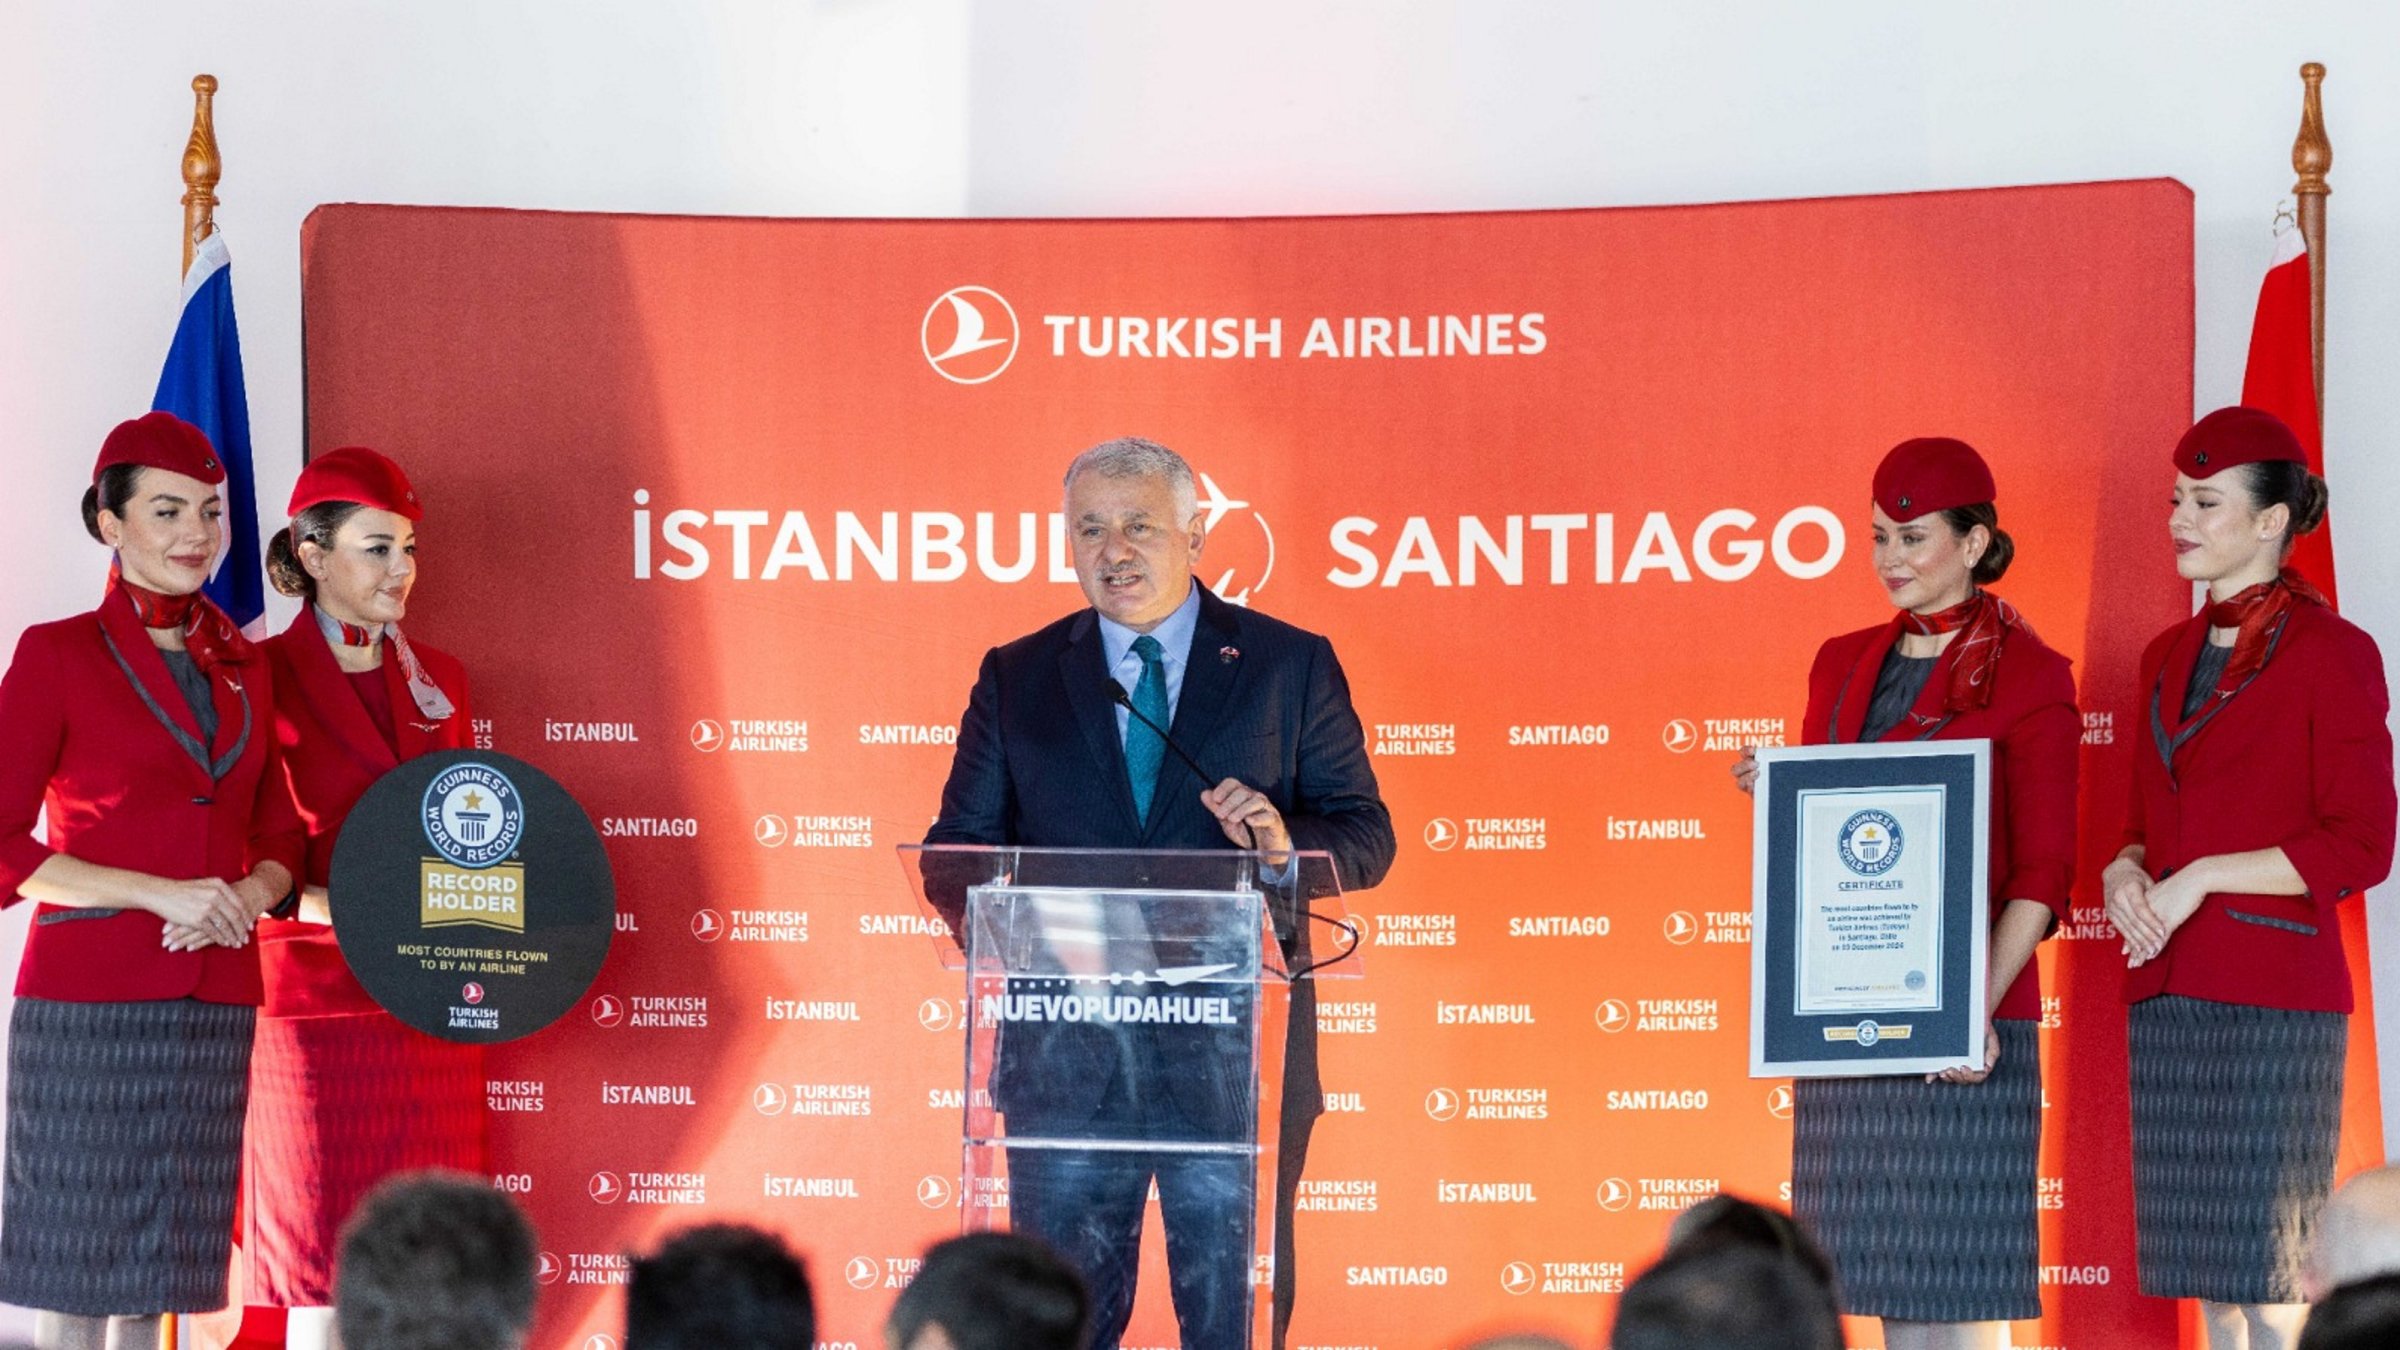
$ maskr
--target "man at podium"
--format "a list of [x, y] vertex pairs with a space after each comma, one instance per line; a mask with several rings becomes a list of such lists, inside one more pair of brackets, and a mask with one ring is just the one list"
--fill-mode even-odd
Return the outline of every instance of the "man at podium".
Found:
[[[1345, 889], [1375, 886], [1391, 864], [1396, 845], [1342, 670], [1327, 639], [1221, 601], [1191, 575], [1206, 540], [1191, 467], [1175, 452], [1150, 440], [1118, 438], [1083, 452], [1065, 474], [1065, 506], [1078, 580], [1091, 606], [985, 654], [928, 843], [1070, 848], [1307, 850], [1330, 853]], [[1246, 1343], [1253, 1202], [1246, 1184], [1224, 1185], [1221, 1163], [1173, 1154], [1068, 1150], [1011, 1154], [1010, 1205], [1016, 1229], [1046, 1240], [1080, 1271], [1093, 1291], [1093, 1347], [1115, 1348], [1131, 1317], [1142, 1221], [1151, 1182], [1158, 1183], [1174, 1304], [1185, 1350], [1237, 1350]], [[1209, 1130], [1220, 1103], [1248, 1096], [1235, 1065], [1168, 1051], [1163, 1027], [1156, 1045], [1113, 1057], [1090, 1072], [998, 1080], [999, 1106], [1017, 1131], [1021, 1118], [1084, 1119], [1155, 1138]], [[1309, 1134], [1323, 1103], [1315, 1056], [1315, 997], [1304, 979], [1292, 991], [1278, 1147], [1273, 1338], [1283, 1345], [1295, 1282], [1290, 1220]]]

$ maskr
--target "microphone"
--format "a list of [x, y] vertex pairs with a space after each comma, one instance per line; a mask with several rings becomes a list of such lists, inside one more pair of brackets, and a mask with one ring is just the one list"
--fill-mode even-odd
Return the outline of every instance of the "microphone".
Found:
[[[1213, 788], [1217, 783], [1169, 734], [1166, 729], [1134, 707], [1125, 689], [1111, 678], [1107, 683], [1110, 700], [1115, 706], [1123, 708], [1132, 718], [1157, 734], [1165, 746], [1207, 788]], [[1310, 963], [1286, 974], [1287, 981], [1295, 981], [1318, 970], [1353, 958], [1363, 942], [1363, 935], [1355, 924], [1321, 914], [1303, 904], [1298, 912], [1309, 920], [1325, 924], [1340, 931], [1349, 938], [1348, 944], [1338, 953], [1328, 958]], [[1245, 833], [1250, 835], [1253, 849], [1257, 846], [1254, 833], [1244, 824]]]
[[1169, 734], [1167, 729], [1135, 708], [1129, 696], [1122, 686], [1111, 679], [1107, 684], [1112, 703], [1124, 709], [1132, 718], [1157, 734], [1167, 749], [1200, 780], [1204, 788], [1215, 788], [1217, 780], [1209, 776], [1198, 764]]
[[[1204, 789], [1212, 789], [1218, 784], [1171, 736], [1165, 728], [1136, 708], [1124, 688], [1112, 678], [1106, 682], [1112, 704], [1124, 709], [1132, 718], [1157, 734], [1164, 745], [1202, 784]], [[1255, 834], [1246, 823], [1243, 828], [1252, 849], [1256, 848]]]

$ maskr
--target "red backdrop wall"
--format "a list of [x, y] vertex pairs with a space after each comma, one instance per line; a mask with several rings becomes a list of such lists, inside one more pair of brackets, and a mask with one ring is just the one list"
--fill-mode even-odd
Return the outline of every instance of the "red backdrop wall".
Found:
[[[1910, 434], [1961, 435], [1993, 459], [2019, 560], [2002, 588], [2077, 665], [2087, 722], [2084, 877], [2074, 925], [2046, 948], [2045, 1324], [2018, 1339], [2074, 1348], [2172, 1344], [2173, 1311], [2134, 1290], [2115, 947], [2090, 878], [2115, 846], [2141, 642], [2188, 610], [2162, 537], [2168, 451], [2191, 410], [2191, 200], [2177, 183], [2140, 183], [1669, 209], [1347, 219], [1115, 222], [760, 221], [327, 206], [310, 219], [305, 247], [309, 444], [373, 443], [408, 465], [429, 504], [412, 631], [465, 657], [493, 744], [541, 763], [579, 793], [609, 836], [626, 911], [589, 1008], [493, 1058], [499, 1182], [531, 1206], [546, 1250], [542, 1343], [609, 1348], [624, 1254], [699, 1216], [757, 1221], [787, 1233], [812, 1259], [831, 1341], [867, 1345], [918, 1250], [956, 1226], [958, 985], [938, 967], [890, 850], [922, 835], [980, 652], [1078, 606], [1055, 518], [1065, 460], [1105, 436], [1138, 432], [1178, 447], [1207, 477], [1214, 516], [1203, 579], [1336, 640], [1403, 842], [1390, 882], [1354, 902], [1371, 919], [1366, 978], [1324, 990], [1325, 1116], [1300, 1217], [1299, 1345], [1409, 1347], [1507, 1323], [1592, 1335], [1677, 1208], [1714, 1189], [1787, 1195], [1788, 1089], [1744, 1077], [1750, 824], [1726, 769], [1740, 743], [1797, 740], [1806, 663], [1821, 639], [1888, 614], [1867, 564], [1867, 478], [1882, 449]], [[1131, 1340], [1173, 1344], [1163, 1298], [1150, 1299]]]

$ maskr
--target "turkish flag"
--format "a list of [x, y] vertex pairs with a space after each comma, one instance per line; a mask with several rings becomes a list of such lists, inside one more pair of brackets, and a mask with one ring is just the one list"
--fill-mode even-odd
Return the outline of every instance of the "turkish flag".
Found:
[[[2279, 416], [2305, 446], [2311, 470], [2324, 474], [2321, 425], [2313, 375], [2309, 259], [2301, 232], [2295, 227], [2281, 234], [2277, 255], [2261, 283], [2240, 402]], [[2336, 598], [2329, 516], [2325, 527], [2298, 538], [2288, 562], [2330, 599]]]
[[[2276, 257], [2261, 284], [2244, 378], [2242, 403], [2279, 415], [2302, 442], [2314, 472], [2324, 473], [2321, 426], [2312, 367], [2309, 258], [2300, 231], [2293, 227], [2282, 234]], [[2337, 1174], [2343, 1178], [2384, 1162], [2371, 983], [2362, 977], [2354, 979], [2360, 992], [2350, 1022], [2344, 1118]], [[2288, 562], [2331, 600], [2336, 598], [2329, 516], [2326, 526], [2298, 538]], [[2339, 907], [2345, 950], [2356, 978], [2370, 969], [2364, 903]]]

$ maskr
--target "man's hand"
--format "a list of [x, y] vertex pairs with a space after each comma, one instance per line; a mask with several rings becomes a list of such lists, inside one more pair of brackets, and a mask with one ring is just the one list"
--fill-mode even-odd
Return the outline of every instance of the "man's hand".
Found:
[[1214, 788], [1205, 790], [1199, 795], [1203, 805], [1218, 819], [1221, 828], [1230, 841], [1245, 848], [1269, 852], [1289, 852], [1292, 847], [1289, 831], [1277, 807], [1262, 793], [1229, 776]]

